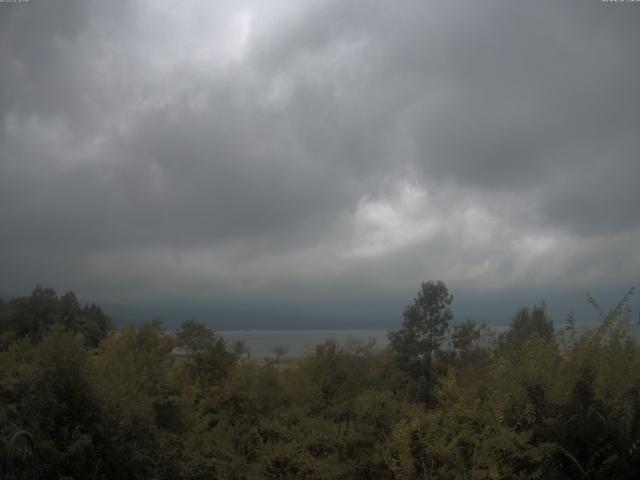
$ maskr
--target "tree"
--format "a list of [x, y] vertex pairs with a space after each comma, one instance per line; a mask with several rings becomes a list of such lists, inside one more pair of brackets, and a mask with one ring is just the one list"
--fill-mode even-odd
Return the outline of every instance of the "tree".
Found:
[[177, 478], [174, 472], [175, 455], [180, 451], [180, 439], [189, 421], [182, 401], [180, 385], [184, 380], [172, 374], [176, 360], [170, 353], [174, 344], [160, 331], [160, 322], [150, 321], [138, 328], [124, 327], [108, 337], [102, 345], [93, 363], [95, 368], [95, 388], [103, 409], [102, 424], [99, 432], [107, 445], [100, 451], [104, 458], [106, 472], [100, 477], [73, 475], [75, 478], [127, 478], [160, 479]]
[[462, 355], [468, 353], [473, 347], [482, 337], [482, 327], [478, 327], [472, 320], [466, 320], [464, 323], [454, 326], [451, 338], [453, 348]]
[[271, 348], [271, 352], [275, 355], [275, 365], [279, 365], [281, 359], [287, 355], [288, 351], [287, 347], [283, 345], [277, 345]]
[[235, 341], [232, 347], [232, 351], [236, 357], [240, 359], [241, 357], [245, 355], [249, 358], [250, 358], [250, 350], [249, 348], [244, 341], [240, 340], [236, 340], [238, 341]]
[[59, 297], [53, 289], [49, 288], [36, 287], [29, 297], [21, 297], [11, 300], [8, 304], [0, 305], [0, 349], [6, 348], [7, 341], [2, 339], [27, 338], [34, 342], [38, 342], [48, 335], [55, 325], [60, 325], [65, 331], [82, 334], [86, 345], [96, 347], [104, 340], [111, 329], [111, 321], [97, 305], [92, 305], [81, 307], [74, 293], [70, 291]]
[[423, 282], [417, 296], [412, 304], [406, 307], [402, 326], [399, 330], [390, 332], [388, 336], [390, 341], [391, 348], [395, 351], [400, 368], [406, 372], [416, 385], [418, 398], [426, 403], [430, 401], [433, 379], [433, 358], [439, 351], [449, 324], [453, 316], [450, 307], [453, 299], [444, 283], [440, 281], [434, 282]]
[[[67, 474], [77, 478], [97, 478], [87, 475], [101, 460], [99, 452], [104, 450], [100, 435], [103, 418], [99, 397], [92, 388], [91, 359], [86, 350], [81, 337], [64, 331], [61, 326], [54, 326], [49, 335], [37, 344], [26, 341], [15, 342], [7, 351], [0, 353], [0, 439], [19, 429], [27, 429], [36, 439], [42, 478], [61, 478]], [[17, 478], [25, 478], [19, 474]]]
[[553, 324], [546, 311], [546, 305], [543, 301], [540, 305], [535, 305], [530, 309], [525, 307], [520, 309], [514, 316], [511, 322], [509, 329], [499, 337], [499, 344], [502, 350], [519, 350], [528, 341], [535, 337], [537, 337], [545, 341], [550, 341], [553, 337], [554, 331]]
[[182, 347], [187, 352], [192, 354], [206, 349], [216, 342], [216, 334], [205, 325], [194, 320], [185, 320], [176, 331], [176, 343], [178, 347]]
[[189, 364], [191, 372], [204, 386], [216, 384], [227, 375], [237, 359], [236, 355], [227, 349], [227, 345], [223, 338], [205, 325], [193, 320], [185, 320], [176, 332], [176, 345], [183, 348], [190, 355]]
[[460, 366], [465, 366], [470, 367], [472, 371], [490, 362], [490, 351], [487, 347], [494, 342], [494, 331], [483, 323], [479, 325], [474, 321], [468, 320], [454, 326], [451, 333], [451, 348], [450, 357]]

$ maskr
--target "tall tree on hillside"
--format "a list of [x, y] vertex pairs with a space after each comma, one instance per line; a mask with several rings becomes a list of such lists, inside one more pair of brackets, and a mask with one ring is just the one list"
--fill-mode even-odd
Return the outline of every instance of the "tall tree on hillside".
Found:
[[553, 323], [547, 313], [547, 308], [544, 301], [538, 305], [534, 305], [531, 309], [527, 308], [522, 308], [515, 314], [507, 331], [500, 335], [499, 340], [499, 344], [502, 351], [517, 350], [521, 348], [529, 340], [535, 337], [548, 341], [552, 339], [554, 331]]
[[194, 320], [185, 320], [176, 331], [176, 338], [177, 346], [184, 348], [189, 353], [195, 353], [199, 351], [202, 351], [214, 344], [217, 338], [214, 332], [205, 325]]
[[8, 303], [0, 306], [0, 351], [3, 347], [3, 339], [20, 338], [28, 338], [34, 342], [38, 342], [48, 335], [53, 327], [57, 325], [62, 327], [65, 331], [82, 334], [86, 344], [95, 348], [105, 338], [111, 329], [111, 321], [97, 305], [92, 304], [81, 307], [74, 293], [70, 291], [59, 297], [53, 289], [37, 287], [33, 291], [30, 296], [15, 298]]
[[229, 372], [237, 359], [236, 354], [229, 350], [224, 339], [204, 324], [191, 320], [185, 320], [176, 331], [176, 345], [183, 348], [190, 355], [189, 367], [193, 376], [198, 379], [203, 387], [215, 384], [222, 380]]
[[430, 402], [433, 383], [433, 356], [439, 352], [450, 321], [453, 317], [450, 307], [453, 299], [444, 283], [440, 281], [422, 282], [420, 291], [412, 304], [406, 307], [402, 326], [399, 330], [390, 332], [389, 337], [391, 348], [395, 351], [400, 368], [405, 371], [415, 383], [419, 399], [426, 403]]

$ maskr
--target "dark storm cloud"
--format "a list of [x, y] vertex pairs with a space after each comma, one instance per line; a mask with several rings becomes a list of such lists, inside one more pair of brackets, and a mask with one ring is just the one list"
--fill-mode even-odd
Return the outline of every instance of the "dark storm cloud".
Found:
[[640, 7], [596, 2], [407, 2], [399, 6], [386, 1], [354, 2], [160, 2], [41, 2], [34, 0], [23, 5], [0, 4], [0, 111], [2, 118], [0, 153], [0, 259], [8, 272], [0, 281], [0, 290], [11, 291], [46, 282], [105, 299], [139, 296], [230, 298], [250, 291], [263, 302], [342, 305], [345, 311], [357, 311], [371, 292], [379, 298], [398, 298], [425, 278], [442, 278], [464, 288], [484, 290], [569, 285], [585, 288], [603, 281], [625, 284], [638, 278], [640, 259], [633, 248], [640, 236], [640, 190], [635, 185], [640, 173], [640, 96], [637, 89]]
[[466, 188], [528, 193], [547, 221], [581, 232], [637, 227], [640, 217], [633, 212], [640, 201], [640, 191], [629, 180], [637, 176], [640, 163], [636, 133], [639, 129], [640, 95], [636, 87], [640, 64], [635, 60], [640, 10], [627, 7], [615, 8], [601, 3], [513, 2], [486, 2], [481, 5], [443, 5], [405, 4], [401, 9], [384, 2], [370, 2], [367, 8], [350, 3], [337, 2], [316, 7], [312, 15], [285, 34], [275, 33], [275, 47], [262, 53], [261, 60], [276, 70], [299, 58], [326, 50], [341, 39], [365, 38], [369, 43], [369, 68], [360, 97], [377, 94], [375, 105], [393, 104], [384, 114], [392, 116], [390, 123], [403, 121], [409, 138], [417, 142], [416, 162], [434, 183], [451, 180]]

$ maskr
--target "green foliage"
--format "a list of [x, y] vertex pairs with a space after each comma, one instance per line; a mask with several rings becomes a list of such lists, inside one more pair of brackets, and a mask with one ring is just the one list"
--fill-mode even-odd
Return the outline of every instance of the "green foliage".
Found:
[[412, 304], [405, 308], [402, 328], [388, 334], [391, 347], [396, 354], [399, 367], [404, 370], [413, 381], [416, 388], [417, 398], [429, 404], [432, 399], [431, 394], [435, 377], [433, 370], [433, 357], [439, 353], [452, 315], [450, 307], [453, 299], [444, 282], [422, 282], [420, 291]]
[[454, 358], [458, 367], [464, 369], [473, 366], [477, 367], [488, 364], [491, 360], [491, 352], [489, 348], [494, 339], [494, 332], [484, 324], [478, 325], [474, 321], [466, 320], [466, 321], [453, 327], [451, 334], [451, 348], [449, 356]]
[[176, 342], [176, 346], [183, 348], [187, 353], [192, 354], [206, 349], [210, 347], [218, 340], [214, 332], [207, 327], [205, 325], [193, 320], [185, 320], [175, 332]]
[[[59, 298], [50, 291], [38, 291], [30, 298], [1, 304], [4, 347], [0, 351], [0, 437], [23, 427], [35, 435], [43, 463], [43, 478], [200, 480], [211, 479], [325, 479], [350, 480], [435, 478], [442, 479], [636, 479], [640, 470], [640, 349], [632, 331], [629, 295], [609, 313], [600, 308], [602, 323], [598, 328], [580, 332], [573, 319], [565, 329], [554, 332], [543, 305], [518, 311], [509, 330], [494, 343], [489, 329], [467, 321], [449, 328], [451, 297], [442, 283], [427, 283], [406, 313], [402, 329], [392, 334], [391, 348], [377, 352], [370, 343], [354, 343], [344, 346], [329, 340], [303, 357], [289, 360], [286, 366], [241, 357], [243, 348], [228, 349], [222, 338], [202, 324], [189, 320], [173, 335], [163, 332], [157, 322], [110, 332], [95, 348], [78, 316], [60, 313], [82, 311], [72, 293]], [[429, 404], [416, 395], [422, 376], [428, 376]], [[451, 350], [443, 350], [444, 338], [450, 339]]]
[[14, 339], [27, 338], [35, 343], [48, 335], [54, 326], [60, 326], [66, 331], [81, 334], [88, 346], [96, 347], [106, 336], [111, 328], [111, 322], [98, 306], [92, 304], [82, 307], [73, 293], [69, 292], [59, 297], [53, 289], [48, 288], [36, 287], [30, 296], [13, 299], [8, 303], [0, 303], [0, 350], [7, 348]]
[[550, 341], [554, 335], [554, 330], [552, 320], [547, 316], [546, 305], [543, 301], [540, 305], [535, 305], [530, 309], [525, 307], [520, 309], [514, 316], [511, 322], [509, 329], [499, 337], [498, 341], [503, 351], [515, 351], [523, 347], [527, 342], [536, 337], [538, 337], [546, 341]]
[[209, 386], [217, 384], [223, 380], [231, 370], [237, 359], [237, 353], [229, 350], [223, 338], [201, 323], [191, 320], [186, 320], [176, 332], [176, 346], [182, 348], [187, 354], [185, 360], [188, 374], [205, 389]]
[[0, 425], [4, 436], [20, 428], [29, 430], [37, 438], [45, 476], [64, 475], [80, 476], [84, 474], [91, 475], [96, 466], [100, 464], [99, 451], [100, 420], [102, 416], [100, 402], [92, 385], [90, 358], [80, 337], [63, 332], [61, 328], [55, 328], [39, 344], [33, 345], [25, 340], [14, 343], [7, 351], [0, 353]]

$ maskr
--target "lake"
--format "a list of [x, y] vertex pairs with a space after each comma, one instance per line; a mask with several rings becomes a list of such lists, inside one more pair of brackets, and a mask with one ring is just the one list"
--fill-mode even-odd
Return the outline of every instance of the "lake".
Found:
[[[300, 356], [309, 350], [329, 339], [335, 339], [341, 346], [351, 341], [366, 341], [370, 339], [375, 340], [375, 349], [384, 349], [388, 344], [387, 334], [389, 330], [385, 329], [353, 329], [349, 330], [238, 330], [218, 331], [231, 346], [237, 340], [243, 341], [249, 349], [252, 357], [274, 357], [273, 348], [283, 346], [287, 351], [286, 356]], [[600, 324], [583, 324], [577, 326], [579, 332], [589, 328], [595, 328]], [[490, 327], [498, 334], [506, 330], [507, 326], [494, 326]], [[634, 333], [640, 338], [639, 326], [634, 325]]]
[[372, 329], [370, 330], [254, 330], [218, 331], [231, 346], [237, 340], [243, 341], [249, 349], [252, 357], [269, 357], [274, 356], [273, 349], [278, 346], [283, 346], [287, 351], [286, 356], [301, 356], [309, 349], [330, 339], [335, 339], [341, 346], [351, 341], [366, 341], [370, 339], [374, 339], [376, 348], [383, 349], [388, 343], [386, 329]]

